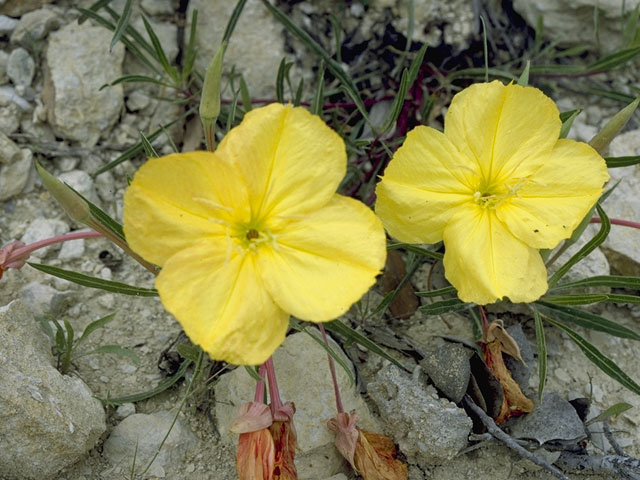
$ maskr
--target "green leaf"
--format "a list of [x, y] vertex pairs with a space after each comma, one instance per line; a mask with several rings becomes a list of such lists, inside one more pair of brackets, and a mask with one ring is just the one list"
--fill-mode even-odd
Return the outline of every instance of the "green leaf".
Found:
[[313, 340], [321, 346], [334, 361], [338, 363], [345, 372], [349, 380], [350, 385], [354, 385], [355, 381], [353, 374], [351, 370], [347, 364], [342, 357], [343, 356], [337, 354], [332, 348], [325, 344], [324, 340], [317, 335], [308, 330], [306, 327], [291, 319], [290, 320], [290, 326], [296, 330], [305, 333], [310, 336]]
[[239, 96], [239, 92], [236, 92], [233, 99], [228, 112], [227, 117], [225, 132], [228, 133], [233, 126], [233, 124], [235, 121]]
[[553, 287], [551, 291], [563, 290], [573, 288], [582, 288], [603, 286], [615, 288], [624, 288], [636, 290], [640, 290], [640, 277], [630, 276], [596, 276], [575, 281], [559, 284]]
[[564, 112], [560, 114], [561, 121], [563, 122], [560, 133], [559, 138], [566, 138], [570, 130], [575, 119], [582, 111], [582, 109], [578, 109], [567, 112]]
[[310, 110], [312, 114], [322, 117], [323, 106], [324, 98], [324, 81], [325, 65], [323, 61], [318, 70], [317, 87], [312, 103]]
[[145, 297], [158, 296], [157, 290], [153, 289], [136, 287], [122, 283], [106, 280], [51, 266], [29, 262], [27, 263], [32, 267], [43, 272], [72, 282], [84, 286], [91, 288], [95, 288], [111, 292], [128, 295]]
[[132, 0], [126, 0], [126, 2], [122, 13], [119, 18], [114, 31], [114, 34], [111, 41], [109, 50], [112, 51], [113, 48], [117, 43], [124, 32], [129, 23], [130, 18], [132, 9]]
[[284, 92], [284, 83], [285, 79], [288, 75], [290, 69], [293, 65], [292, 61], [287, 63], [286, 58], [283, 57], [279, 65], [276, 82], [276, 98], [279, 103], [285, 103]]
[[179, 80], [175, 67], [171, 66], [167, 58], [159, 39], [155, 33], [152, 27], [147, 19], [145, 15], [141, 15], [145, 28], [154, 49], [156, 58], [159, 62], [167, 74], [176, 82], [180, 81]]
[[585, 425], [591, 425], [591, 424], [604, 421], [613, 416], [619, 415], [632, 408], [631, 404], [624, 402], [620, 402], [608, 408], [595, 417], [594, 417], [586, 422]]
[[608, 71], [629, 61], [639, 54], [640, 54], [640, 47], [629, 48], [621, 50], [608, 55], [586, 67], [585, 72], [590, 73]]
[[242, 101], [244, 112], [248, 112], [252, 110], [252, 106], [251, 97], [246, 83], [242, 74], [239, 81], [240, 85], [240, 90]]
[[294, 107], [300, 106], [302, 98], [302, 96], [304, 88], [304, 78], [301, 78], [298, 85], [293, 103]]
[[530, 66], [530, 62], [528, 59], [525, 67], [522, 73], [518, 79], [517, 84], [524, 87], [528, 86], [529, 80]]
[[370, 351], [389, 361], [403, 370], [407, 370], [404, 366], [394, 358], [388, 354], [378, 345], [363, 335], [339, 320], [335, 320], [324, 324], [326, 329], [343, 337], [348, 342], [356, 343]]
[[87, 325], [77, 343], [78, 344], [82, 343], [87, 338], [96, 330], [104, 327], [104, 326], [115, 318], [115, 313], [111, 313], [94, 321]]
[[[125, 36], [121, 36], [120, 40], [131, 53], [155, 73], [161, 75], [161, 70], [152, 62], [149, 59], [132, 41]], [[81, 8], [75, 8], [83, 15], [92, 19], [109, 30], [115, 31], [115, 25], [93, 11]], [[116, 19], [120, 17], [112, 10], [105, 8], [109, 13], [110, 10], [113, 17], [114, 14]], [[132, 29], [129, 25], [126, 30], [129, 34]]]
[[257, 382], [264, 381], [265, 379], [261, 378], [255, 366], [249, 366], [245, 365], [243, 366], [246, 372]]
[[125, 75], [118, 78], [110, 83], [101, 86], [100, 89], [101, 90], [108, 87], [117, 85], [121, 83], [149, 83], [163, 86], [171, 88], [175, 88], [175, 86], [164, 81], [149, 76], [143, 75]]
[[327, 67], [335, 77], [339, 80], [346, 92], [356, 105], [360, 112], [369, 124], [373, 127], [370, 122], [359, 91], [352, 80], [343, 69], [341, 65], [332, 58], [310, 35], [295, 24], [291, 20], [286, 14], [266, 0], [262, 0], [263, 5], [273, 14], [275, 18], [283, 24], [291, 33], [297, 37], [321, 58], [326, 63]]
[[196, 35], [198, 15], [198, 10], [194, 9], [192, 13], [190, 28], [189, 39], [187, 45], [182, 68], [182, 74], [183, 82], [192, 73], [195, 62], [197, 52], [196, 45]]
[[562, 322], [568, 322], [590, 329], [603, 332], [617, 337], [630, 339], [640, 341], [640, 334], [624, 326], [598, 315], [568, 306], [558, 305], [542, 300], [537, 300], [536, 305], [546, 316], [550, 316]]
[[456, 289], [452, 285], [447, 287], [423, 292], [415, 292], [415, 295], [422, 297], [430, 297], [441, 296], [453, 293], [456, 293]]
[[423, 256], [437, 260], [442, 260], [444, 256], [442, 253], [437, 252], [421, 247], [414, 245], [403, 243], [392, 243], [387, 246], [387, 250], [392, 250], [401, 249]]
[[197, 362], [200, 355], [202, 351], [200, 347], [189, 343], [182, 343], [176, 346], [178, 354], [184, 358], [193, 362]]
[[53, 341], [55, 341], [55, 334], [50, 324], [50, 320], [46, 317], [37, 317], [36, 319], [40, 325], [41, 328], [48, 337]]
[[145, 154], [150, 158], [155, 158], [159, 157], [159, 156], [155, 150], [151, 143], [147, 138], [141, 130], [140, 133], [141, 141]]
[[77, 356], [82, 357], [94, 354], [111, 354], [128, 357], [134, 364], [138, 365], [140, 364], [140, 360], [136, 353], [130, 349], [116, 345], [103, 345], [87, 352]]
[[65, 352], [69, 352], [73, 350], [74, 330], [72, 326], [68, 320], [67, 319], [63, 319], [63, 321], [66, 333], [66, 339]]
[[[129, 148], [114, 160], [110, 162], [106, 165], [100, 168], [93, 173], [92, 176], [97, 176], [113, 168], [123, 162], [132, 159], [144, 151], [141, 140], [137, 143]], [[189, 111], [172, 121], [162, 126], [149, 135], [147, 137], [148, 141], [152, 142], [165, 131], [165, 129], [170, 127], [179, 121], [192, 113], [192, 111]]]
[[572, 267], [588, 255], [601, 244], [602, 244], [609, 234], [611, 225], [608, 217], [599, 204], [596, 204], [596, 208], [601, 221], [601, 226], [597, 234], [588, 242], [562, 266], [549, 278], [548, 283], [550, 287], [554, 286], [569, 270]]
[[408, 70], [404, 69], [401, 79], [400, 85], [397, 93], [394, 99], [391, 110], [384, 124], [380, 131], [385, 132], [394, 126], [403, 108], [406, 95], [413, 84], [414, 83], [424, 59], [425, 53], [427, 48], [427, 44], [424, 44], [416, 54]]
[[131, 395], [114, 398], [109, 397], [105, 398], [97, 397], [104, 405], [121, 405], [125, 403], [134, 403], [151, 398], [161, 393], [169, 388], [179, 381], [185, 374], [188, 367], [193, 363], [189, 360], [185, 360], [174, 375], [164, 380], [153, 389], [139, 393]]
[[635, 156], [608, 157], [604, 157], [608, 168], [614, 168], [632, 166], [640, 163], [640, 154]]
[[640, 297], [632, 295], [597, 293], [593, 294], [575, 294], [552, 296], [545, 296], [543, 300], [559, 305], [583, 305], [604, 302], [608, 302], [622, 304], [640, 304]]
[[540, 403], [542, 400], [547, 374], [547, 354], [545, 334], [541, 318], [535, 306], [533, 309], [534, 313], [535, 327], [538, 356], [538, 373], [539, 377], [538, 392], [538, 399]]
[[232, 13], [229, 19], [223, 36], [222, 41], [229, 41], [232, 35], [246, 2], [246, 0], [239, 0], [236, 4]]
[[474, 304], [462, 302], [458, 297], [454, 298], [437, 301], [430, 304], [419, 307], [419, 310], [426, 315], [439, 315], [441, 314], [462, 311], [471, 308]]
[[612, 360], [602, 353], [592, 344], [573, 330], [561, 323], [549, 318], [544, 319], [564, 331], [570, 338], [583, 352], [589, 360], [606, 374], [631, 391], [640, 395], [640, 386], [617, 366]]

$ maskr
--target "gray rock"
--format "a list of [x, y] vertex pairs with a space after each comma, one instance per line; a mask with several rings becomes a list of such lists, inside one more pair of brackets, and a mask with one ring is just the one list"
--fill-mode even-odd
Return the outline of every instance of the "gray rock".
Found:
[[9, 135], [17, 131], [20, 126], [20, 122], [21, 110], [17, 104], [12, 102], [8, 103], [4, 103], [5, 99], [0, 97], [0, 131], [6, 135]]
[[[576, 0], [572, 1], [560, 0], [514, 0], [513, 7], [532, 27], [536, 26], [541, 16], [545, 25], [543, 31], [546, 38], [558, 42], [562, 45], [586, 45], [598, 46], [606, 51], [613, 51], [621, 47], [622, 37], [620, 30], [620, 26], [636, 6], [637, 1], [626, 2], [626, 12], [623, 12], [621, 7], [622, 3], [618, 0]], [[594, 12], [597, 8], [598, 12], [598, 23], [599, 43], [597, 40], [594, 28]]]
[[[18, 108], [23, 111], [27, 111], [31, 109], [30, 103], [16, 92], [16, 89], [10, 86], [0, 86], [0, 105], [3, 106], [12, 105]], [[8, 62], [8, 56], [7, 59]]]
[[[28, 182], [32, 168], [32, 154], [29, 149], [20, 150], [18, 155], [13, 156], [10, 163], [4, 163], [4, 161], [0, 161], [0, 201], [4, 201], [17, 195], [24, 189]], [[6, 137], [0, 133], [0, 145], [5, 146], [11, 145], [5, 141]], [[0, 158], [4, 158], [4, 154], [0, 154]], [[10, 155], [14, 155], [12, 152]]]
[[[252, 95], [257, 97], [274, 95], [275, 83], [272, 79], [276, 78], [279, 64], [285, 54], [284, 47], [283, 27], [273, 17], [260, 2], [247, 2], [225, 53], [225, 71], [229, 71], [234, 64], [237, 73], [242, 73]], [[190, 21], [194, 9], [198, 9], [198, 19], [209, 19], [206, 28], [197, 28], [197, 42], [198, 54], [195, 65], [203, 74], [219, 46], [226, 27], [226, 22], [235, 7], [234, 2], [213, 2], [209, 0], [191, 0], [188, 7], [187, 18]], [[259, 48], [247, 48], [247, 46], [259, 46]], [[199, 26], [203, 25], [202, 20]]]
[[[640, 189], [640, 166], [636, 165], [629, 167], [610, 169], [611, 180], [606, 186], [611, 187], [618, 181], [617, 187], [605, 201], [603, 206], [609, 217], [640, 222], [640, 197], [638, 193]], [[624, 275], [640, 275], [640, 236], [636, 229], [613, 225], [609, 235], [601, 247], [612, 268]], [[640, 154], [640, 130], [633, 130], [618, 136], [609, 146], [610, 156], [628, 156]]]
[[141, 5], [142, 9], [149, 15], [170, 15], [174, 13], [174, 9], [172, 0], [142, 0]]
[[58, 260], [66, 261], [75, 259], [80, 258], [84, 255], [85, 249], [85, 243], [84, 239], [77, 239], [64, 242], [61, 247], [58, 256]]
[[540, 445], [553, 440], [561, 440], [572, 441], [581, 439], [586, 436], [585, 427], [571, 404], [555, 393], [549, 393], [544, 395], [541, 403], [537, 405], [532, 412], [514, 420], [510, 427], [511, 435], [518, 439], [528, 439], [538, 441]]
[[18, 20], [4, 15], [0, 15], [0, 35], [7, 35], [12, 33], [18, 24]]
[[469, 381], [471, 370], [470, 372], [469, 356], [466, 351], [465, 347], [458, 343], [444, 342], [438, 349], [430, 353], [419, 364], [427, 374], [437, 388], [446, 396], [455, 403], [459, 403], [464, 395]]
[[126, 103], [128, 110], [135, 112], [143, 109], [147, 107], [150, 103], [150, 99], [149, 94], [145, 91], [140, 89], [130, 92], [127, 98]]
[[[29, 225], [20, 240], [26, 244], [30, 244], [42, 240], [66, 233], [69, 231], [69, 225], [61, 220], [54, 219], [36, 218]], [[34, 251], [31, 255], [37, 258], [44, 257], [49, 251], [59, 245], [50, 245]]]
[[134, 403], [125, 403], [117, 407], [115, 414], [115, 418], [121, 420], [130, 416], [136, 413], [136, 409]]
[[19, 292], [19, 297], [23, 304], [27, 306], [35, 316], [42, 316], [47, 314], [56, 315], [61, 313], [67, 302], [68, 294], [62, 293], [50, 286], [35, 281], [29, 283], [21, 288]]
[[10, 139], [4, 134], [0, 133], [0, 164], [10, 165], [18, 161], [22, 158], [22, 153], [18, 146]]
[[431, 386], [426, 386], [417, 379], [413, 379], [393, 365], [387, 364], [377, 374], [376, 381], [369, 384], [368, 389], [370, 397], [377, 406], [384, 424], [385, 432], [397, 442], [402, 453], [406, 455], [409, 462], [421, 465], [442, 463], [455, 457], [460, 449], [466, 447], [468, 435], [472, 427], [472, 422], [464, 411], [448, 400], [439, 398], [435, 389]]
[[0, 14], [15, 17], [20, 17], [26, 13], [40, 8], [44, 5], [53, 1], [51, 0], [5, 0], [0, 5]]
[[[334, 393], [328, 366], [327, 354], [318, 344], [305, 333], [301, 332], [287, 337], [283, 345], [273, 355], [279, 389], [283, 401], [294, 401], [296, 408], [294, 423], [298, 436], [298, 452], [296, 456], [299, 478], [304, 479], [315, 479], [340, 473], [344, 467], [344, 461], [333, 445], [334, 437], [326, 426], [326, 422], [336, 414]], [[215, 388], [216, 406], [216, 419], [222, 440], [226, 443], [237, 444], [237, 435], [229, 432], [229, 426], [236, 416], [239, 406], [253, 399], [255, 391], [255, 382], [243, 368], [238, 368], [222, 377]], [[361, 396], [357, 394], [345, 371], [337, 365], [336, 371], [345, 411], [356, 411], [361, 418], [358, 426], [371, 431], [380, 431]], [[350, 365], [347, 358], [332, 340], [329, 345]]]
[[49, 340], [39, 328], [33, 316], [19, 300], [0, 309], [0, 419], [0, 462], [2, 473], [10, 478], [48, 480], [56, 477], [57, 472], [79, 460], [86, 452], [92, 448], [106, 429], [103, 407], [80, 378], [61, 375], [53, 366]]
[[101, 86], [114, 80], [122, 75], [122, 63], [124, 56], [124, 46], [118, 43], [109, 53], [111, 34], [107, 29], [86, 22], [81, 25], [72, 22], [50, 36], [46, 56], [49, 73], [43, 96], [48, 112], [48, 119], [56, 134], [65, 139], [76, 141], [88, 147], [95, 145], [101, 135], [109, 130], [117, 120], [123, 104], [123, 93], [121, 84], [100, 91]]
[[163, 446], [147, 473], [148, 475], [163, 478], [177, 472], [182, 464], [188, 451], [194, 449], [198, 442], [197, 438], [179, 417], [172, 428], [170, 427], [176, 414], [169, 411], [160, 411], [152, 414], [135, 414], [128, 416], [116, 426], [104, 444], [103, 456], [113, 465], [119, 467], [125, 471], [129, 471], [132, 465], [134, 452], [136, 465], [141, 465], [143, 469], [155, 454], [167, 432], [172, 429]]
[[6, 73], [15, 86], [30, 86], [35, 73], [35, 63], [33, 59], [24, 48], [19, 47], [13, 50], [9, 56], [8, 60]]
[[46, 8], [42, 8], [25, 14], [21, 17], [14, 30], [11, 36], [11, 42], [15, 44], [20, 44], [28, 47], [32, 46], [35, 41], [43, 40], [51, 31], [60, 27], [61, 23], [61, 19], [56, 13], [51, 10]]

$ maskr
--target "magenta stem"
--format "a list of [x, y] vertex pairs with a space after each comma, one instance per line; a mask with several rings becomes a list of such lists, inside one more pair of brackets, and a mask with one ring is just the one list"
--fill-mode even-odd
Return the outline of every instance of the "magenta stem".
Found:
[[[638, 222], [631, 221], [612, 218], [609, 219], [609, 220], [611, 224], [629, 227], [633, 228], [640, 229], [640, 223]], [[590, 220], [590, 223], [601, 223], [601, 219], [597, 217], [595, 217]]]
[[268, 357], [270, 358], [263, 365], [266, 370], [268, 382], [271, 410], [274, 415], [282, 408], [283, 404], [280, 397], [276, 379], [275, 370], [273, 363], [272, 357]]
[[264, 364], [260, 366], [258, 373], [262, 380], [258, 381], [256, 387], [256, 391], [254, 397], [254, 402], [259, 403], [264, 403], [265, 383], [264, 379], [266, 368]]
[[[328, 357], [330, 371], [333, 383], [336, 402], [336, 407], [339, 414], [344, 412], [343, 406], [339, 389], [335, 367], [335, 363], [332, 357], [328, 353], [327, 357]], [[321, 333], [326, 346], [329, 347], [327, 336], [323, 325], [319, 322], [318, 327]]]
[[6, 262], [7, 263], [24, 258], [34, 251], [47, 246], [54, 244], [77, 239], [97, 237], [101, 237], [103, 234], [93, 231], [79, 231], [53, 237], [38, 241], [13, 250]]

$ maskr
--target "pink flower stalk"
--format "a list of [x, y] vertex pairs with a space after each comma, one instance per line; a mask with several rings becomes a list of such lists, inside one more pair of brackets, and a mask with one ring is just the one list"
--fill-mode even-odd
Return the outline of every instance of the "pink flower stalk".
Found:
[[18, 269], [22, 268], [32, 252], [50, 245], [76, 239], [96, 237], [103, 236], [99, 233], [94, 231], [79, 231], [53, 237], [35, 242], [26, 246], [22, 241], [14, 241], [7, 244], [0, 249], [0, 280], [5, 271], [11, 268]]

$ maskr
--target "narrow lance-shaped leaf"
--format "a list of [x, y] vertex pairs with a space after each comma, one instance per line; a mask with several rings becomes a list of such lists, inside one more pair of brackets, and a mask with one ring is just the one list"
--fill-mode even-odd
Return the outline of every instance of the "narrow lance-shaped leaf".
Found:
[[322, 117], [323, 104], [324, 100], [324, 79], [325, 65], [323, 61], [318, 69], [317, 86], [316, 91], [314, 96], [310, 110], [312, 114]]
[[[602, 153], [604, 150], [628, 122], [637, 108], [640, 101], [640, 96], [621, 110], [609, 120], [599, 133], [596, 134], [588, 143], [598, 152]], [[635, 49], [640, 54], [640, 46]]]
[[622, 325], [595, 314], [574, 308], [569, 306], [558, 305], [542, 300], [535, 302], [538, 309], [542, 311], [546, 315], [562, 321], [572, 323], [586, 328], [603, 332], [615, 336], [640, 341], [640, 334]]
[[528, 86], [529, 81], [530, 65], [530, 60], [527, 60], [526, 65], [523, 71], [518, 79], [517, 84], [524, 87]]
[[420, 307], [419, 310], [426, 315], [440, 315], [445, 313], [449, 313], [461, 311], [471, 308], [474, 305], [470, 303], [465, 303], [457, 298], [448, 299], [434, 302], [434, 303]]
[[599, 368], [606, 374], [631, 391], [640, 395], [640, 386], [623, 371], [615, 362], [605, 355], [596, 347], [576, 332], [565, 325], [545, 316], [545, 320], [564, 331], [569, 337], [583, 352], [591, 362]]
[[111, 51], [125, 31], [126, 27], [128, 26], [131, 13], [132, 9], [132, 0], [126, 0], [126, 2], [122, 13], [116, 25], [115, 31], [110, 44], [110, 51]]
[[613, 416], [619, 415], [632, 408], [631, 404], [624, 402], [619, 403], [615, 404], [605, 410], [595, 417], [589, 419], [585, 424], [588, 425], [595, 423], [604, 421]]
[[537, 310], [534, 305], [533, 311], [534, 315], [535, 327], [538, 356], [538, 374], [539, 378], [538, 391], [538, 399], [540, 403], [542, 400], [547, 374], [547, 354], [545, 334], [541, 318]]
[[571, 282], [559, 284], [553, 287], [550, 291], [555, 291], [576, 288], [582, 288], [604, 286], [616, 288], [625, 288], [635, 290], [640, 290], [640, 277], [630, 276], [613, 276], [596, 276]]
[[615, 168], [631, 166], [636, 165], [640, 163], [640, 155], [634, 156], [609, 157], [604, 157], [608, 168]]
[[123, 283], [106, 280], [99, 278], [86, 275], [72, 271], [46, 265], [29, 262], [30, 266], [40, 271], [72, 282], [86, 287], [99, 289], [111, 292], [134, 296], [141, 296], [146, 297], [159, 295], [155, 289], [144, 288], [128, 285]]
[[92, 322], [86, 327], [77, 342], [79, 344], [85, 340], [95, 331], [107, 325], [111, 321], [115, 318], [115, 313], [111, 313]]

